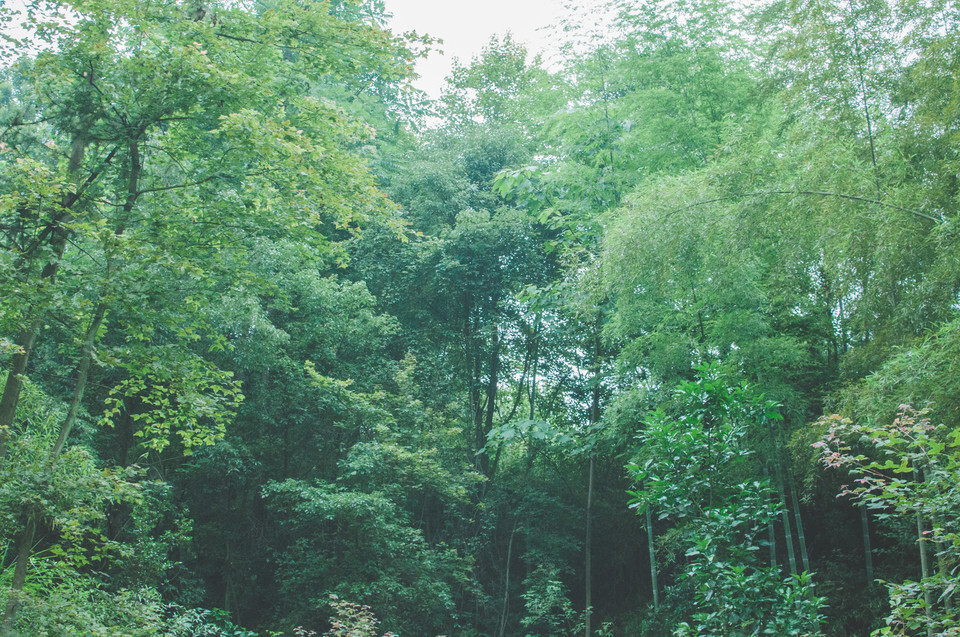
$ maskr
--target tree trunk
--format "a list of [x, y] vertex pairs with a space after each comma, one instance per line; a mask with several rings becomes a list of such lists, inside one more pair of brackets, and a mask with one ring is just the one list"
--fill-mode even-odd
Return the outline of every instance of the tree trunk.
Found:
[[[38, 308], [33, 308], [33, 320], [19, 333], [15, 343], [20, 351], [14, 355], [0, 402], [0, 462], [6, 458], [10, 433], [15, 418], [22, 386], [22, 378], [42, 323], [41, 313]], [[67, 232], [63, 225], [71, 218], [70, 210], [80, 197], [79, 191], [64, 194], [61, 203], [62, 211], [49, 221], [47, 228], [37, 239], [35, 245], [27, 250], [28, 256], [37, 252], [48, 239], [52, 254], [49, 260], [44, 266], [40, 275], [40, 282], [48, 281], [51, 286], [56, 278], [67, 241]], [[71, 145], [71, 153], [68, 163], [68, 174], [75, 175], [81, 168], [88, 141], [84, 135], [76, 134]], [[96, 179], [99, 173], [94, 171], [87, 179], [85, 185]], [[105, 160], [108, 164], [118, 149], [114, 148]]]
[[510, 535], [507, 552], [505, 572], [505, 582], [504, 595], [499, 632], [499, 637], [504, 637], [507, 621], [509, 605], [510, 575], [510, 567], [512, 556], [512, 549], [517, 523], [515, 522]]
[[[812, 571], [805, 542], [805, 538], [796, 487], [796, 481], [792, 470], [788, 465], [787, 471], [791, 499], [797, 530], [798, 539], [804, 572], [812, 576]], [[820, 634], [820, 624], [818, 619], [814, 619], [811, 626], [813, 634]], [[812, 596], [812, 589], [808, 588], [805, 592], [805, 596]]]
[[[934, 534], [936, 545], [937, 569], [939, 573], [944, 575], [948, 573], [949, 565], [946, 558], [948, 547], [941, 537]], [[945, 610], [952, 611], [953, 607], [952, 596], [953, 598], [953, 592], [944, 591], [941, 601]], [[943, 529], [943, 525], [942, 516], [937, 513], [932, 513], [932, 520], [934, 528], [939, 529]], [[930, 473], [928, 468], [924, 468], [923, 475], [925, 481], [930, 481]]]
[[812, 572], [805, 542], [805, 538], [795, 481], [792, 470], [788, 466], [787, 473], [788, 483], [796, 528], [802, 563], [804, 571], [808, 573]]
[[928, 637], [934, 637], [934, 631], [932, 623], [932, 615], [933, 597], [931, 592], [925, 582], [931, 575], [926, 545], [926, 539], [924, 536], [924, 523], [921, 513], [917, 510], [916, 517], [916, 525], [921, 567], [921, 573], [923, 590], [923, 594], [925, 605], [924, 612], [927, 625], [926, 631]]
[[659, 609], [659, 599], [657, 565], [655, 551], [654, 534], [651, 508], [648, 506], [645, 513], [648, 538], [648, 548], [650, 564], [650, 569], [654, 608], [655, 611]]
[[[489, 365], [489, 376], [485, 394], [485, 411], [483, 415], [482, 424], [476, 434], [476, 442], [478, 451], [483, 450], [489, 434], [493, 430], [493, 425], [499, 381], [500, 345], [498, 326], [493, 325], [492, 348]], [[479, 456], [481, 473], [489, 478], [491, 474], [491, 465], [489, 456], [484, 450]]]
[[26, 369], [32, 348], [40, 328], [40, 321], [35, 321], [18, 334], [15, 344], [20, 350], [12, 358], [11, 366], [8, 372], [2, 398], [0, 398], [0, 462], [6, 458], [11, 429], [15, 419], [18, 402], [23, 382], [22, 377]]
[[594, 475], [594, 457], [592, 454], [589, 461], [589, 470], [586, 512], [585, 547], [585, 614], [584, 618], [585, 632], [585, 637], [590, 637], [592, 633], [591, 625], [592, 613], [592, 512], [592, 506]]
[[[778, 567], [778, 561], [776, 551], [776, 541], [775, 526], [772, 517], [768, 523], [768, 538], [769, 560], [770, 566], [774, 568]], [[763, 468], [763, 474], [765, 478], [769, 479], [769, 471], [766, 463]]]
[[869, 528], [868, 512], [865, 504], [861, 502], [859, 506], [862, 532], [866, 574], [868, 586], [874, 585], [874, 574], [872, 558], [872, 552]]
[[[53, 471], [53, 466], [64, 447], [74, 424], [85, 389], [92, 357], [93, 347], [106, 311], [105, 302], [100, 302], [85, 335], [73, 394], [67, 414], [61, 424], [58, 439], [51, 449], [47, 462], [47, 472]], [[26, 571], [32, 550], [36, 529], [36, 518], [31, 514], [24, 529], [20, 535], [15, 569], [4, 617], [4, 633], [12, 626], [19, 604], [19, 599], [26, 577]]]
[[[539, 338], [542, 321], [542, 312], [538, 312], [536, 319], [532, 337], [532, 350], [531, 354], [532, 358], [531, 367], [532, 368], [528, 394], [529, 406], [529, 413], [528, 417], [530, 421], [534, 420], [536, 413], [537, 382], [539, 363]], [[532, 468], [534, 459], [537, 449], [537, 444], [533, 436], [528, 437], [527, 454], [527, 474]]]
[[856, 61], [856, 67], [862, 102], [863, 111], [865, 120], [874, 180], [878, 196], [882, 195], [876, 153], [873, 126], [870, 113], [868, 96], [865, 79], [864, 68], [860, 46], [860, 38], [855, 22], [853, 23], [854, 49]]
[[780, 428], [771, 423], [768, 432], [772, 453], [771, 459], [776, 479], [776, 486], [781, 505], [781, 515], [785, 538], [790, 575], [798, 575], [797, 561], [795, 552], [790, 514], [786, 496], [782, 449]]
[[[926, 580], [931, 576], [931, 573], [927, 551], [925, 532], [925, 524], [920, 510], [918, 509], [916, 513], [916, 526], [918, 547], [920, 554], [921, 576], [921, 585], [923, 588], [923, 596], [925, 604], [924, 612], [927, 625], [926, 630], [928, 637], [934, 637], [934, 631], [932, 623], [932, 616], [933, 598], [932, 593], [926, 584]], [[914, 480], [920, 482], [920, 475], [915, 467], [913, 473]]]
[[[585, 546], [585, 636], [590, 637], [592, 633], [591, 627], [592, 611], [592, 506], [594, 482], [595, 454], [591, 452], [589, 463], [586, 515]], [[594, 336], [594, 354], [592, 366], [592, 375], [593, 385], [590, 418], [590, 424], [595, 425], [600, 421], [600, 400], [601, 396], [600, 371], [601, 342], [599, 333], [600, 327], [600, 315], [598, 311], [595, 325]]]
[[768, 523], [769, 564], [771, 568], [776, 568], [779, 566], [776, 552], [776, 537], [773, 519], [771, 519]]
[[778, 490], [782, 506], [782, 520], [784, 528], [786, 548], [787, 548], [788, 560], [791, 575], [797, 575], [798, 571], [793, 538], [792, 528], [788, 509], [784, 492], [783, 484], [781, 482], [778, 486]]
[[473, 320], [469, 299], [465, 294], [462, 302], [465, 314], [463, 326], [464, 362], [468, 384], [468, 397], [471, 417], [473, 418], [474, 435], [474, 467], [477, 471], [481, 471], [481, 452], [486, 441], [481, 439], [483, 416], [483, 407], [481, 399], [480, 368], [480, 356], [474, 335], [476, 331], [476, 321]]
[[5, 635], [12, 631], [14, 619], [20, 603], [20, 598], [26, 579], [28, 565], [36, 533], [36, 520], [33, 514], [29, 513], [25, 527], [18, 537], [17, 546], [17, 557], [12, 581], [5, 609], [2, 627], [2, 634]]
[[76, 419], [77, 413], [85, 391], [90, 367], [92, 362], [92, 354], [97, 335], [102, 324], [106, 310], [105, 302], [101, 301], [89, 326], [83, 342], [77, 377], [72, 398], [69, 406], [67, 415], [62, 423], [58, 439], [50, 453], [51, 465], [63, 450]]

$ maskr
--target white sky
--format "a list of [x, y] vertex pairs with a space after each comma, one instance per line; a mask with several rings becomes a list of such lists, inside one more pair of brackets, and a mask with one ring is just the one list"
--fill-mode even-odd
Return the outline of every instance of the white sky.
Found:
[[417, 71], [422, 77], [413, 83], [432, 97], [439, 97], [443, 82], [450, 69], [454, 57], [466, 63], [474, 56], [479, 54], [492, 35], [502, 35], [509, 31], [517, 41], [524, 43], [532, 54], [543, 51], [549, 60], [550, 48], [550, 32], [542, 28], [559, 21], [565, 13], [565, 0], [385, 0], [386, 10], [394, 15], [390, 23], [391, 30], [398, 33], [413, 30], [444, 40], [438, 47], [444, 54], [434, 51], [429, 57], [418, 62]]

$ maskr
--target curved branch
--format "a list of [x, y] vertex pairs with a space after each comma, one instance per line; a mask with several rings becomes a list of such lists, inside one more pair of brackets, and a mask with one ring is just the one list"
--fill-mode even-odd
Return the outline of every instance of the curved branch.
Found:
[[832, 197], [872, 204], [921, 217], [940, 225], [942, 220], [922, 212], [912, 209], [894, 205], [876, 199], [855, 195], [822, 191], [802, 190], [769, 190], [734, 194], [701, 201], [679, 208], [673, 209], [664, 215], [663, 219], [683, 211], [718, 202], [738, 199], [773, 195], [810, 196]]

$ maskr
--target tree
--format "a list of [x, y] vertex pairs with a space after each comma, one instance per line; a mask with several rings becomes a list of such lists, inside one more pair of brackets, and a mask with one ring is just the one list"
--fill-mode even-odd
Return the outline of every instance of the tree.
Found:
[[[385, 56], [392, 41], [375, 27], [338, 21], [323, 2], [313, 11], [291, 7], [254, 16], [243, 10], [219, 10], [215, 18], [192, 20], [177, 6], [150, 6], [129, 16], [125, 7], [107, 3], [78, 5], [76, 22], [59, 15], [39, 34], [41, 41], [56, 47], [28, 65], [22, 87], [11, 106], [7, 153], [19, 159], [6, 165], [14, 185], [38, 170], [49, 172], [54, 189], [40, 192], [11, 189], [6, 192], [6, 246], [18, 286], [37, 291], [53, 288], [69, 243], [78, 246], [78, 266], [100, 271], [103, 302], [120, 293], [119, 305], [134, 301], [123, 296], [134, 282], [119, 280], [131, 262], [157, 258], [160, 269], [178, 252], [196, 256], [172, 267], [195, 272], [215, 271], [238, 259], [256, 233], [300, 232], [304, 239], [330, 245], [321, 232], [353, 226], [376, 209], [379, 200], [361, 160], [349, 147], [369, 135], [369, 130], [350, 120], [332, 103], [312, 96], [294, 97], [294, 85], [322, 75], [345, 75], [355, 68], [354, 56], [365, 57], [388, 75], [403, 69]], [[11, 317], [20, 328], [12, 373], [0, 411], [0, 427], [8, 427], [16, 411], [17, 379], [23, 372], [49, 301], [28, 292], [27, 305]], [[39, 147], [29, 125], [44, 127], [59, 138]], [[93, 302], [89, 331], [98, 339], [102, 303]], [[338, 43], [327, 52], [314, 47], [320, 40]], [[123, 22], [126, 28], [111, 33], [105, 25]], [[170, 205], [163, 217], [152, 212]]]
[[[408, 73], [406, 45], [371, 23], [340, 18], [328, 2], [283, 4], [257, 8], [149, 3], [135, 7], [113, 2], [85, 2], [53, 7], [34, 2], [27, 7], [28, 38], [41, 52], [10, 66], [12, 79], [5, 112], [2, 207], [4, 286], [20, 302], [4, 313], [3, 331], [17, 333], [0, 407], [0, 461], [5, 459], [27, 365], [46, 324], [56, 321], [66, 329], [46, 331], [59, 342], [76, 374], [69, 406], [49, 455], [51, 468], [57, 464], [78, 419], [93, 366], [110, 368], [110, 394], [98, 397], [108, 421], [127, 418], [158, 456], [173, 442], [183, 454], [220, 439], [241, 395], [231, 375], [210, 364], [202, 354], [228, 347], [226, 336], [210, 329], [206, 313], [224, 289], [267, 289], [245, 272], [244, 265], [259, 239], [283, 235], [298, 238], [336, 260], [334, 242], [386, 207], [355, 147], [373, 132], [313, 90], [321, 79], [349, 84], [358, 73], [375, 72], [386, 78], [400, 78]], [[7, 620], [12, 618], [38, 520], [26, 519]]]
[[809, 572], [782, 578], [776, 563], [763, 566], [759, 558], [762, 535], [780, 511], [771, 484], [746, 463], [753, 451], [746, 445], [750, 431], [763, 425], [766, 420], [780, 418], [775, 405], [745, 387], [730, 386], [720, 376], [716, 367], [699, 366], [696, 380], [681, 384], [677, 390], [676, 420], [661, 411], [653, 413], [638, 436], [639, 446], [636, 460], [627, 467], [639, 489], [631, 492], [631, 507], [643, 513], [652, 508], [661, 519], [672, 518], [676, 526], [672, 532], [686, 559], [681, 568], [680, 584], [694, 595], [692, 621], [678, 623], [677, 632], [684, 635], [745, 635], [767, 632], [778, 634], [819, 634], [820, 608], [825, 600], [814, 595]]

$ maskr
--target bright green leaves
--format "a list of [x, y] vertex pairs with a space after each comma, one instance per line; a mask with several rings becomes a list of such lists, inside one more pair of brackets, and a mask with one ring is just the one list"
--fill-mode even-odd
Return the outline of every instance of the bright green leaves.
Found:
[[473, 490], [481, 479], [478, 475], [463, 471], [467, 466], [445, 467], [441, 449], [425, 448], [414, 451], [395, 442], [384, 441], [358, 442], [351, 448], [348, 455], [341, 463], [341, 482], [345, 485], [370, 491], [378, 491], [389, 495], [396, 502], [404, 504], [412, 512], [420, 502], [435, 502], [452, 507], [468, 507]]
[[[25, 506], [5, 517], [5, 537], [22, 537], [15, 594], [37, 539], [54, 527], [65, 539], [50, 555], [69, 568], [97, 568], [122, 528], [136, 528], [144, 546], [161, 555], [183, 535], [152, 546], [145, 538], [155, 531], [141, 523], [128, 525], [125, 516], [143, 517], [125, 490], [133, 477], [114, 482], [87, 450], [68, 446], [82, 437], [107, 458], [128, 466], [139, 460], [161, 464], [167, 456], [197, 455], [224, 439], [244, 399], [230, 353], [258, 333], [235, 318], [243, 307], [276, 344], [291, 340], [273, 327], [269, 295], [285, 284], [253, 266], [262, 251], [286, 242], [299, 246], [305, 272], [345, 261], [341, 243], [357, 237], [360, 226], [393, 208], [375, 186], [366, 162], [374, 132], [356, 108], [352, 114], [325, 95], [354, 98], [374, 84], [382, 91], [396, 90], [410, 70], [410, 43], [381, 29], [371, 14], [341, 11], [329, 2], [277, 1], [250, 5], [113, 0], [85, 0], [56, 4], [27, 2], [26, 47], [6, 52], [0, 123], [0, 265], [5, 273], [0, 290], [9, 301], [0, 312], [5, 354], [23, 362], [32, 354], [28, 376], [50, 377], [49, 386], [73, 399], [60, 427], [35, 447], [34, 471], [20, 466], [20, 439], [10, 441], [10, 453], [0, 459], [0, 470], [23, 469], [4, 482], [4, 488], [22, 489]], [[347, 430], [382, 412], [360, 395], [318, 390], [311, 395], [346, 403]], [[316, 351], [323, 362], [335, 361], [360, 339], [361, 325], [330, 338], [330, 351]], [[58, 472], [71, 477], [87, 498], [51, 496], [70, 485]], [[17, 416], [17, 395], [4, 397], [4, 425]], [[99, 412], [112, 429], [95, 430], [83, 425]], [[369, 312], [369, 295], [354, 294], [353, 302]], [[257, 351], [265, 365], [285, 359], [265, 355]], [[4, 448], [13, 429], [4, 426]], [[103, 531], [108, 514], [115, 528]]]
[[[751, 389], [729, 385], [714, 366], [703, 366], [698, 369], [698, 380], [682, 384], [677, 390], [677, 417], [669, 417], [663, 410], [653, 412], [637, 437], [640, 456], [627, 467], [636, 483], [644, 487], [632, 493], [631, 507], [644, 511], [650, 505], [663, 517], [673, 515], [684, 517], [701, 515], [710, 507], [735, 502], [744, 486], [733, 478], [743, 471], [745, 460], [752, 452], [745, 444], [750, 428], [759, 426], [766, 412], [777, 415], [772, 405], [766, 404]], [[769, 490], [769, 487], [757, 482], [756, 487]]]
[[[74, 445], [56, 459], [49, 454], [67, 407], [42, 394], [33, 384], [25, 385], [18, 419], [4, 461], [0, 465], [0, 535], [11, 540], [21, 533], [24, 525], [32, 523], [44, 530], [30, 564], [30, 576], [22, 593], [29, 602], [24, 604], [14, 625], [21, 632], [45, 631], [51, 634], [105, 632], [121, 624], [129, 635], [162, 634], [161, 602], [150, 586], [154, 575], [165, 577], [169, 564], [160, 559], [155, 572], [144, 569], [158, 553], [166, 557], [166, 545], [154, 537], [161, 517], [147, 514], [146, 510], [157, 505], [164, 495], [156, 493], [156, 483], [145, 483], [140, 468], [104, 469], [90, 451]], [[90, 574], [109, 572], [119, 575], [124, 569], [138, 569], [137, 592], [110, 590]], [[110, 525], [133, 511], [132, 525], [138, 527], [135, 540]], [[4, 587], [8, 587], [13, 568], [9, 566], [4, 572]], [[114, 584], [121, 586], [128, 580], [118, 577]]]
[[465, 129], [477, 124], [501, 127], [516, 126], [518, 133], [521, 126], [540, 127], [543, 118], [562, 105], [554, 88], [554, 81], [544, 69], [539, 56], [529, 59], [527, 49], [508, 34], [502, 37], [493, 36], [480, 54], [472, 59], [468, 65], [456, 63], [450, 74], [442, 100], [442, 113], [451, 129]]
[[129, 416], [138, 427], [134, 435], [143, 439], [145, 447], [160, 453], [172, 443], [175, 435], [183, 454], [190, 455], [196, 447], [211, 445], [224, 437], [226, 426], [232, 419], [243, 396], [231, 372], [221, 371], [199, 358], [169, 349], [158, 348], [121, 364], [129, 376], [112, 388], [106, 404], [103, 422], [111, 427], [130, 403], [138, 405]]
[[22, 419], [12, 433], [8, 457], [0, 467], [2, 474], [0, 481], [0, 527], [5, 537], [13, 537], [20, 531], [21, 515], [30, 514], [39, 520], [48, 521], [62, 534], [60, 551], [67, 551], [80, 562], [88, 563], [91, 558], [87, 551], [103, 551], [98, 544], [85, 544], [86, 536], [97, 537], [100, 532], [99, 523], [105, 518], [104, 509], [105, 504], [136, 502], [139, 498], [138, 487], [131, 482], [137, 472], [115, 471], [99, 468], [89, 451], [72, 447], [65, 462], [51, 464], [49, 448], [56, 439], [58, 426], [65, 413], [65, 406], [44, 395], [31, 383], [23, 389]]
[[782, 418], [774, 405], [747, 387], [730, 385], [714, 365], [698, 367], [696, 379], [677, 388], [676, 417], [668, 417], [664, 411], [653, 412], [637, 437], [636, 459], [626, 467], [638, 488], [629, 492], [631, 507], [643, 512], [649, 508], [662, 519], [672, 520], [675, 550], [683, 550], [681, 587], [690, 587], [697, 598], [691, 622], [680, 622], [676, 631], [682, 635], [816, 634], [823, 599], [812, 595], [812, 583], [805, 573], [801, 579], [783, 579], [775, 565], [763, 564], [759, 555], [765, 542], [762, 536], [782, 511], [769, 480], [757, 476], [758, 470], [747, 461], [752, 454], [748, 441], [768, 421]]
[[524, 582], [525, 590], [522, 594], [525, 613], [519, 623], [531, 634], [546, 635], [572, 634], [577, 623], [577, 614], [569, 598], [567, 588], [563, 583], [561, 573], [556, 566], [548, 564], [539, 564], [529, 575]]
[[249, 108], [223, 116], [216, 132], [221, 142], [235, 151], [242, 151], [259, 165], [259, 169], [246, 168], [243, 196], [254, 215], [266, 215], [287, 235], [315, 241], [345, 228], [355, 232], [362, 223], [388, 210], [388, 202], [376, 189], [363, 161], [350, 148], [373, 137], [373, 131], [361, 122], [349, 119], [342, 110], [329, 101], [306, 97], [293, 100], [291, 119], [280, 119], [286, 112], [264, 121], [263, 113]]
[[[4, 230], [3, 260], [15, 273], [9, 295], [23, 300], [5, 310], [4, 324], [8, 330], [53, 312], [82, 326], [95, 305], [108, 317], [93, 338], [91, 352], [102, 363], [122, 365], [127, 376], [116, 385], [107, 406], [112, 419], [136, 401], [146, 408], [133, 417], [145, 425], [141, 432], [158, 452], [170, 443], [163, 439], [176, 431], [184, 450], [219, 439], [240, 395], [233, 381], [188, 351], [203, 344], [210, 353], [229, 348], [228, 337], [213, 330], [205, 314], [226, 289], [235, 294], [260, 284], [247, 267], [257, 241], [287, 238], [310, 245], [341, 264], [345, 254], [333, 245], [356, 234], [361, 225], [391, 207], [377, 190], [358, 147], [373, 138], [373, 129], [318, 94], [316, 82], [350, 82], [359, 71], [402, 74], [407, 65], [391, 55], [404, 45], [372, 24], [338, 18], [327, 3], [276, 3], [256, 9], [118, 2], [76, 2], [72, 7], [45, 7], [53, 13], [34, 35], [57, 46], [40, 52], [32, 64], [24, 64], [4, 113], [11, 126], [3, 154], [18, 160], [4, 165], [8, 178], [0, 195], [0, 214]], [[101, 341], [114, 343], [121, 337], [144, 346], [177, 344], [125, 360], [122, 349], [98, 351]], [[35, 126], [48, 132], [46, 143], [28, 134]], [[23, 122], [30, 112], [43, 113], [33, 127]]]
[[952, 432], [960, 427], [960, 415], [955, 408], [960, 400], [960, 379], [955, 372], [956, 361], [960, 355], [960, 323], [955, 320], [944, 324], [921, 341], [889, 358], [876, 372], [856, 385], [843, 390], [838, 396], [839, 411], [856, 417], [860, 421], [877, 427], [892, 421], [898, 413], [902, 403], [922, 405], [929, 410], [931, 421], [945, 424]]

